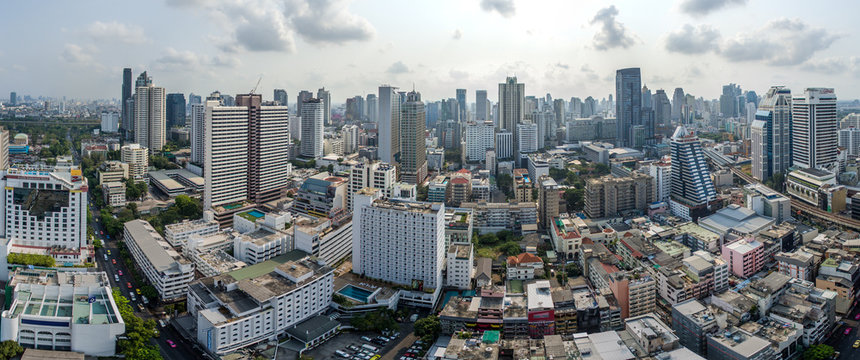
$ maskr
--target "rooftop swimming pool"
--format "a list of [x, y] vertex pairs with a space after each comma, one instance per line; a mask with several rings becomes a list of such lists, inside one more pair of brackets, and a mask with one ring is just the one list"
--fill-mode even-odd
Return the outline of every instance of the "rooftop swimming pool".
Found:
[[346, 285], [338, 291], [339, 294], [364, 303], [367, 303], [370, 296], [373, 292], [351, 285]]

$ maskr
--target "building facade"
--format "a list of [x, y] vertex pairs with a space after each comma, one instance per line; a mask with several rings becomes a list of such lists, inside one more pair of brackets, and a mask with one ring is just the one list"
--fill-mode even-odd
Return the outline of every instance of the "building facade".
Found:
[[837, 135], [836, 96], [833, 88], [807, 88], [801, 95], [793, 98], [791, 104], [791, 123], [792, 165], [801, 168], [817, 168], [832, 169], [836, 163], [837, 147]]

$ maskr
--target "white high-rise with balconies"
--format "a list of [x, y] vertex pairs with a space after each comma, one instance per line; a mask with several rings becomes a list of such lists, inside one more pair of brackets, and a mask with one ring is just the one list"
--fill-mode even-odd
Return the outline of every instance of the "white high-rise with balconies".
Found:
[[319, 160], [323, 155], [323, 137], [324, 105], [323, 100], [312, 98], [305, 101], [301, 107], [301, 133], [300, 156]]
[[792, 110], [792, 165], [801, 168], [816, 168], [832, 170], [837, 162], [837, 123], [836, 96], [832, 88], [806, 88], [802, 95], [793, 98], [791, 106]]
[[150, 78], [146, 77], [146, 72], [140, 75], [147, 79], [142, 84], [138, 78], [139, 85], [136, 88], [134, 98], [134, 132], [135, 142], [155, 151], [161, 151], [166, 141], [166, 93], [164, 88], [153, 86]]
[[128, 164], [128, 175], [135, 179], [142, 179], [148, 170], [149, 153], [149, 149], [139, 144], [127, 144], [121, 147], [121, 162]]
[[401, 151], [400, 142], [401, 138], [400, 133], [400, 98], [396, 91], [397, 88], [389, 85], [383, 85], [378, 88], [379, 93], [377, 101], [378, 107], [377, 115], [378, 121], [378, 135], [377, 139], [378, 149], [378, 158], [382, 161], [396, 166], [399, 164]]
[[358, 151], [358, 138], [359, 130], [358, 126], [354, 125], [345, 125], [341, 130], [341, 135], [343, 142], [343, 152], [345, 155], [352, 154]]
[[248, 108], [241, 106], [221, 106], [219, 100], [207, 100], [205, 111], [205, 124], [204, 199], [204, 210], [219, 206], [242, 201], [247, 198], [248, 184], [247, 180], [248, 176]]
[[475, 122], [471, 122], [466, 125], [465, 137], [466, 147], [466, 157], [468, 161], [485, 161], [486, 150], [495, 147], [495, 128], [492, 121], [484, 121], [479, 123]]
[[520, 154], [525, 154], [537, 152], [538, 148], [538, 125], [534, 123], [529, 122], [517, 125], [517, 130], [518, 148]]
[[843, 147], [848, 151], [848, 155], [855, 156], [860, 154], [860, 129], [852, 127], [848, 128], [839, 130], [838, 135], [838, 146]]
[[382, 199], [391, 197], [391, 192], [396, 181], [397, 171], [395, 167], [389, 164], [381, 162], [364, 163], [360, 162], [351, 166], [348, 185], [347, 204], [347, 209], [352, 212], [352, 206], [353, 196], [360, 190], [368, 187], [380, 190]]
[[205, 108], [204, 104], [190, 104], [191, 124], [190, 136], [191, 144], [191, 162], [199, 165], [203, 164], [205, 156]]

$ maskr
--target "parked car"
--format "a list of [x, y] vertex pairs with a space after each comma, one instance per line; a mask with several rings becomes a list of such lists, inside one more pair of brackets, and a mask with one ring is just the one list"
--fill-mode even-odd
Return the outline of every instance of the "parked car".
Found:
[[169, 340], [166, 340], [167, 344], [172, 348], [176, 348], [176, 344], [171, 340], [167, 339]]
[[118, 270], [118, 275], [120, 276], [124, 275], [123, 274], [121, 270]]
[[853, 328], [847, 327], [844, 331], [844, 335], [846, 335], [850, 334], [850, 333], [852, 329]]

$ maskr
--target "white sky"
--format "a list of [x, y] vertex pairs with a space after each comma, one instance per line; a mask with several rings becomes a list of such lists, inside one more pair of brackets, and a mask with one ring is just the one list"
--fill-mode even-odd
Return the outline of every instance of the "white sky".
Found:
[[487, 89], [491, 100], [496, 101], [498, 83], [516, 74], [530, 95], [542, 96], [548, 92], [556, 98], [587, 97], [603, 98], [614, 91], [614, 71], [626, 67], [641, 67], [644, 82], [652, 91], [663, 87], [670, 95], [675, 86], [707, 99], [718, 97], [722, 85], [732, 82], [761, 94], [771, 85], [787, 85], [797, 92], [806, 87], [834, 87], [840, 99], [860, 98], [860, 90], [854, 85], [860, 75], [860, 58], [857, 53], [858, 1], [694, 0], [602, 1], [582, 0], [476, 0], [396, 1], [356, 0], [179, 0], [130, 2], [112, 1], [56, 1], [6, 1], [0, 13], [0, 99], [15, 91], [20, 95], [68, 96], [74, 98], [119, 98], [122, 67], [132, 67], [135, 78], [143, 69], [170, 92], [206, 94], [217, 89], [227, 94], [246, 93], [263, 76], [258, 92], [270, 100], [273, 88], [286, 88], [292, 102], [301, 89], [329, 88], [334, 103], [343, 103], [347, 97], [377, 92], [376, 87], [383, 83], [420, 90], [425, 101], [454, 97], [456, 87], [468, 89], [467, 101], [473, 102], [475, 89]]

